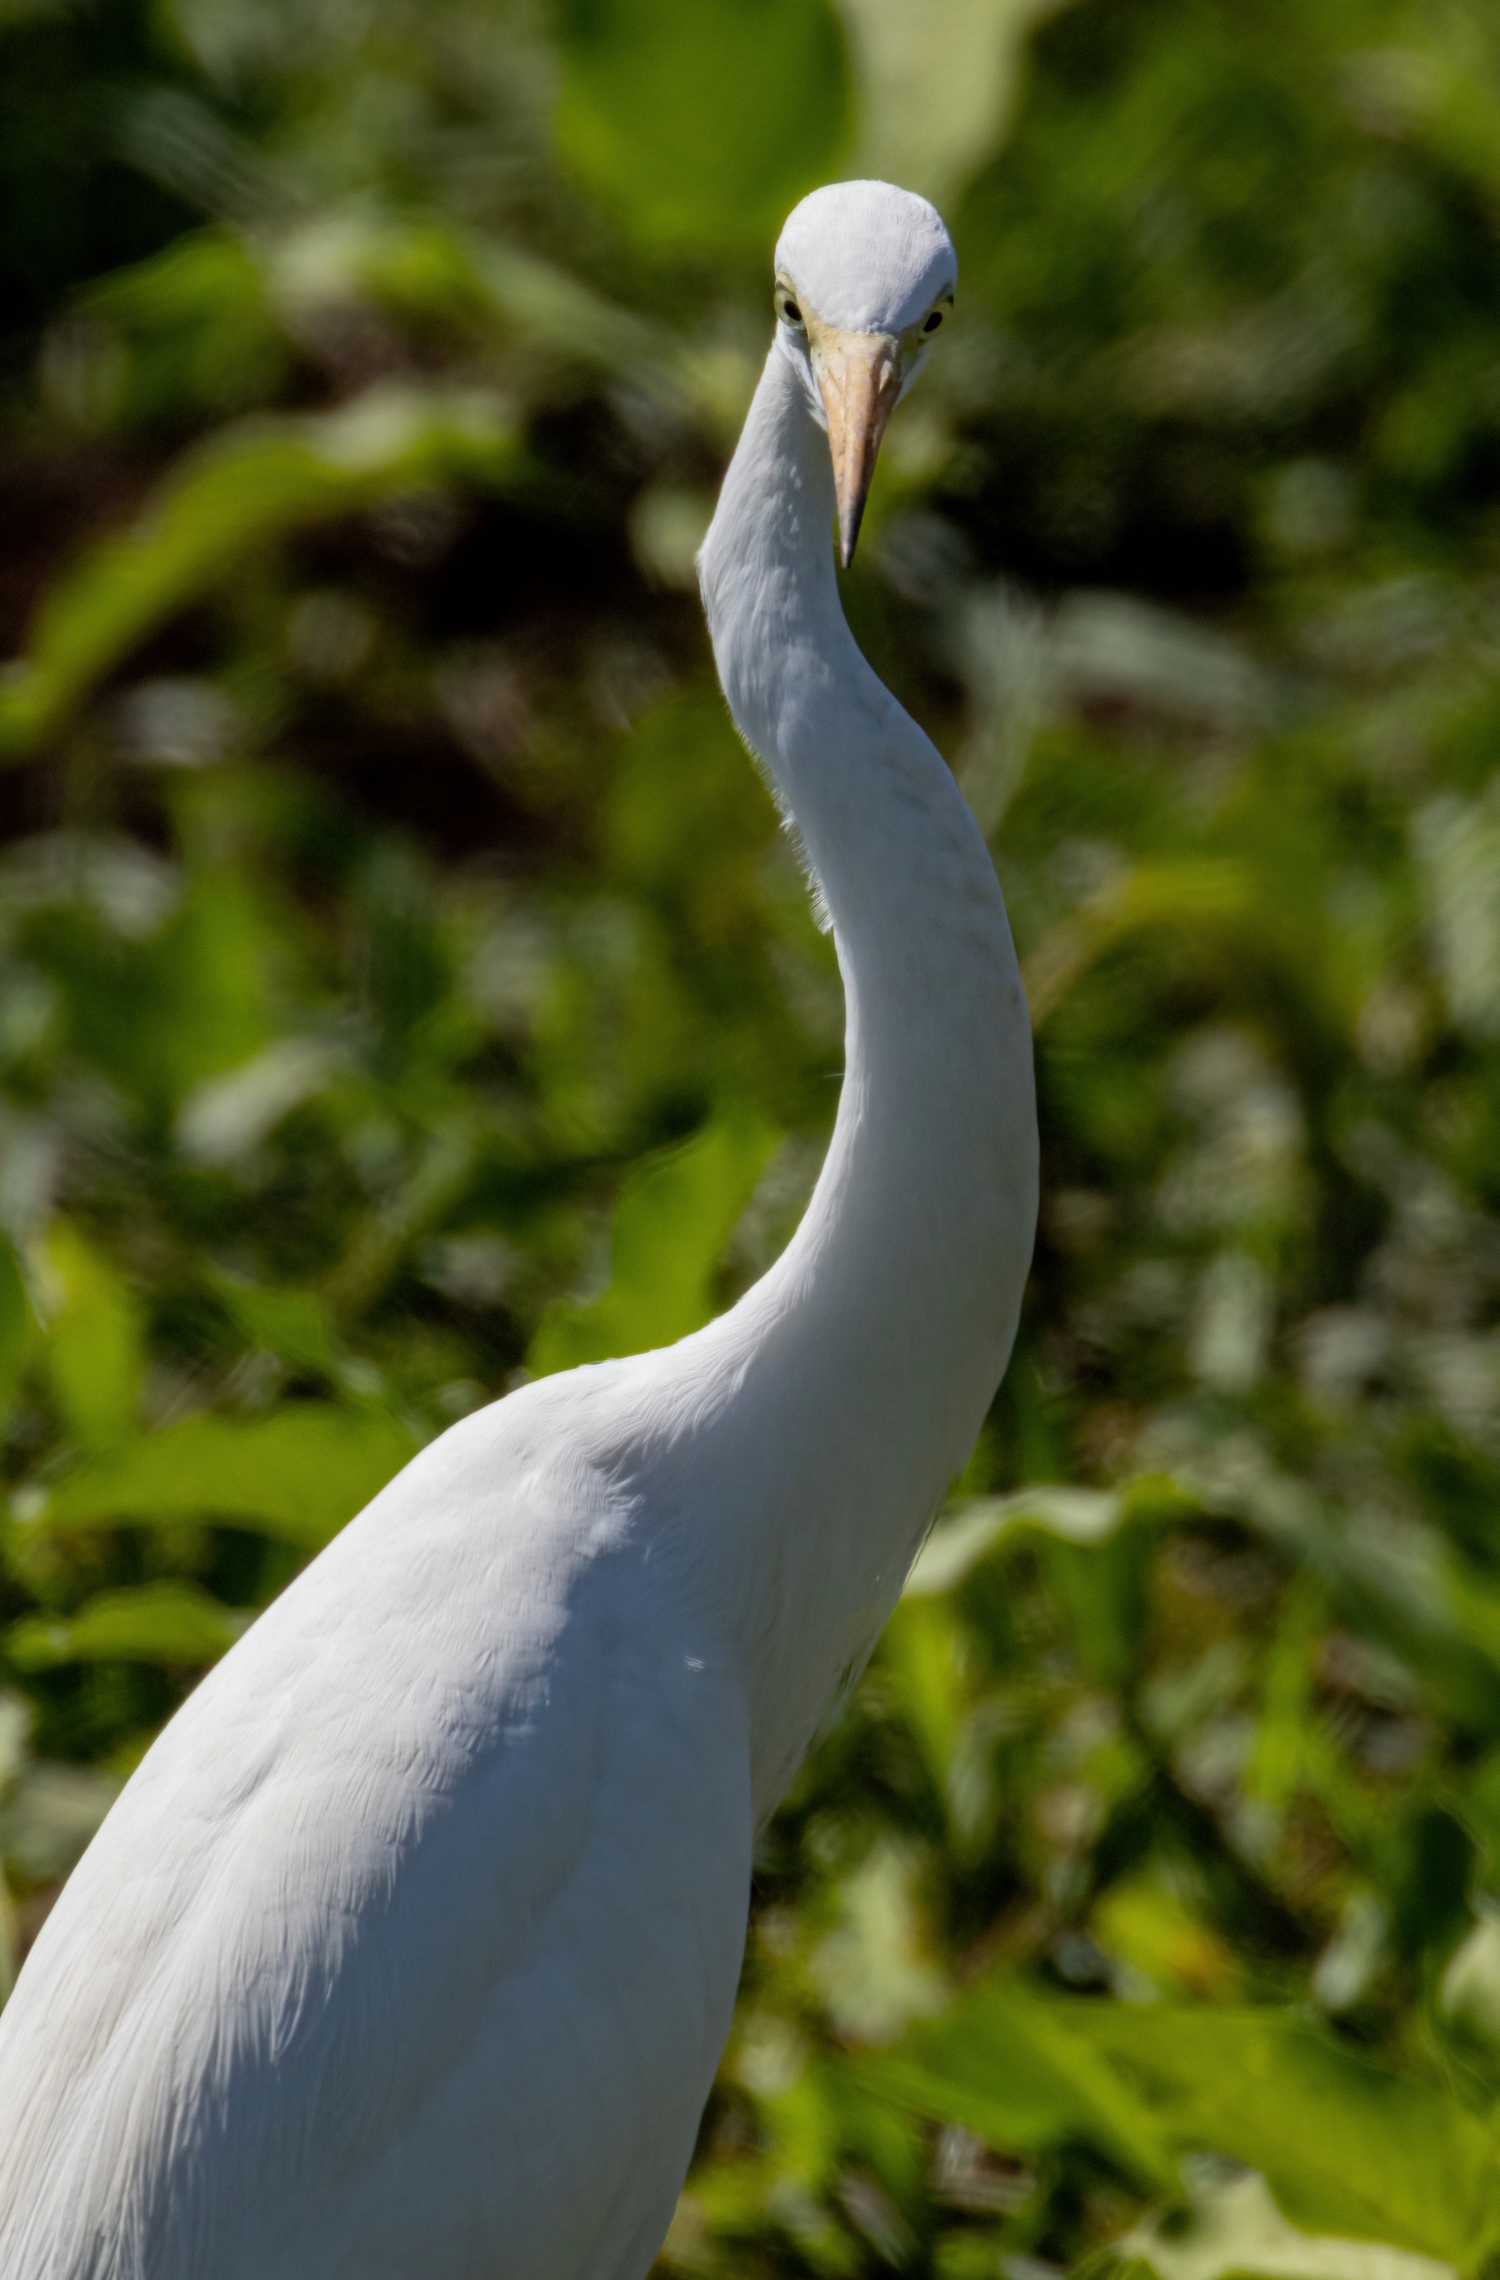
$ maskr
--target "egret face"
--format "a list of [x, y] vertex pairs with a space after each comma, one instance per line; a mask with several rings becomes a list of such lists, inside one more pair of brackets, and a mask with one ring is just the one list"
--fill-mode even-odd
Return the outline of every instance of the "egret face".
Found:
[[792, 212], [777, 248], [775, 298], [779, 343], [803, 374], [814, 415], [829, 433], [837, 499], [840, 559], [847, 568], [853, 554], [878, 449], [889, 415], [911, 384], [954, 304], [956, 257], [941, 219], [926, 201], [884, 183], [838, 184], [814, 193]]

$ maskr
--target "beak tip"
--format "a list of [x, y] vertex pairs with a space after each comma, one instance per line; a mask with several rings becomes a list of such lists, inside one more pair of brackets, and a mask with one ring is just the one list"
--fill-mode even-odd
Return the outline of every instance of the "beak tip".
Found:
[[832, 462], [837, 523], [836, 556], [843, 570], [852, 565], [880, 440], [899, 391], [899, 343], [882, 334], [835, 334], [817, 347], [817, 382], [824, 406]]

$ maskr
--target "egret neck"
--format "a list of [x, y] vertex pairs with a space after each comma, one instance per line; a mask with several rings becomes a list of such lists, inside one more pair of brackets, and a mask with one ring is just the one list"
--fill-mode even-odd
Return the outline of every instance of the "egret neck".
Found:
[[[946, 763], [865, 662], [843, 619], [834, 561], [835, 474], [830, 442], [794, 353], [775, 341], [699, 560], [718, 671], [734, 717], [801, 841], [833, 931], [846, 997], [845, 1075], [832, 1142], [809, 1209], [786, 1253], [737, 1307], [682, 1351], [695, 1380], [708, 1357], [734, 1400], [704, 1406], [719, 1491], [713, 1526], [739, 1535], [720, 1549], [751, 1686], [757, 1800], [768, 1809], [838, 1690], [869, 1651], [952, 1475], [965, 1462], [1009, 1355], [1034, 1232], [1037, 1154], [1030, 1028], [1010, 930], [990, 854]], [[734, 1438], [742, 1462], [726, 1476], [721, 1434]]]

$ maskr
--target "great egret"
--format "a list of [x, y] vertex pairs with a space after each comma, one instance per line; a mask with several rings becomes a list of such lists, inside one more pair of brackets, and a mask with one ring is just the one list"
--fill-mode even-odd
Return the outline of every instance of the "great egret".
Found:
[[849, 561], [881, 432], [952, 305], [957, 265], [945, 227], [926, 201], [878, 182], [823, 188], [794, 210], [777, 249], [774, 341], [701, 556], [702, 587], [725, 693], [802, 841], [833, 925], [847, 994], [847, 1069], [827, 1163], [791, 1246], [730, 1313], [670, 1349], [537, 1382], [461, 1422], [425, 1451], [333, 1542], [198, 1688], [148, 1753], [47, 1920], [0, 2025], [0, 2270], [7, 2280], [640, 2280], [667, 2228], [731, 2016], [745, 1932], [752, 1838], [882, 1625], [947, 1482], [969, 1449], [1010, 1350], [1035, 1222], [1036, 1140], [1029, 1025], [1000, 890], [982, 838], [938, 753], [865, 664], [842, 619], [829, 534]]

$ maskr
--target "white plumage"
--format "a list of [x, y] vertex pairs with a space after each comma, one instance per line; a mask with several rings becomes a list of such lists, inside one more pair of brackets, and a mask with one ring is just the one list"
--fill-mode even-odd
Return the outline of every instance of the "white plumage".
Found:
[[464, 1421], [421, 1455], [308, 1569], [191, 1697], [148, 1754], [55, 1907], [0, 2024], [0, 2271], [7, 2280], [640, 2280], [665, 2233], [730, 2019], [744, 1938], [752, 1838], [887, 1615], [950, 1477], [963, 1462], [1008, 1356], [1034, 1233], [1036, 1154], [1029, 1028], [1001, 896], [984, 844], [940, 756], [869, 670], [843, 623], [829, 538], [836, 507], [847, 560], [881, 429], [952, 297], [956, 267], [945, 229], [926, 202], [882, 184], [843, 184], [803, 201], [777, 249], [777, 333], [700, 562], [723, 688], [801, 836], [833, 924], [847, 996], [847, 1072], [825, 1170], [784, 1257], [729, 1314], [671, 1349], [537, 1383]]

